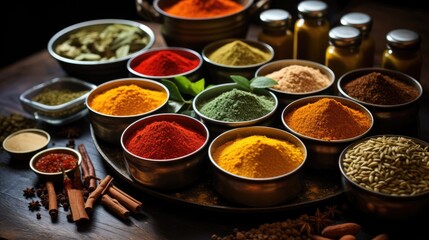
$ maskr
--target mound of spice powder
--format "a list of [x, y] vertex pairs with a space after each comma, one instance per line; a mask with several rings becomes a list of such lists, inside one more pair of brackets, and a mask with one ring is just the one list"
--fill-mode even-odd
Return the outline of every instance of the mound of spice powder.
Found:
[[203, 0], [205, 1], [197, 0], [181, 0], [170, 6], [162, 10], [168, 13], [174, 15], [183, 17], [196, 18], [218, 17], [234, 13], [241, 10], [245, 7], [237, 2], [230, 0]]
[[343, 90], [351, 97], [364, 102], [381, 105], [390, 105], [403, 104], [411, 101], [417, 98], [419, 94], [418, 89], [402, 81], [377, 72], [373, 72], [366, 75], [362, 76], [344, 84]]
[[199, 59], [195, 58], [195, 59], [188, 58], [184, 55], [181, 55], [173, 51], [167, 50], [161, 50], [143, 60], [136, 66], [133, 69], [138, 72], [145, 75], [154, 76], [165, 76], [176, 75], [184, 73], [196, 68], [200, 63]]
[[125, 147], [132, 153], [141, 157], [152, 159], [169, 159], [184, 156], [193, 152], [200, 148], [204, 143], [206, 139], [204, 136], [192, 129], [181, 125], [179, 123], [166, 121], [156, 121], [137, 130], [125, 143]]
[[243, 66], [257, 64], [266, 61], [272, 57], [272, 54], [263, 51], [244, 42], [239, 40], [235, 40], [222, 46], [209, 55], [208, 58], [214, 62], [225, 65], [234, 66]]
[[271, 97], [262, 95], [258, 95], [254, 93], [237, 89], [233, 89], [223, 93], [218, 96], [203, 103], [199, 111], [204, 115], [210, 118], [222, 121], [233, 122], [247, 121], [259, 118], [269, 113], [274, 109], [275, 103]]
[[349, 107], [334, 99], [330, 98], [322, 98], [314, 103], [310, 103], [293, 110], [285, 115], [285, 121], [288, 126], [295, 131], [303, 135], [310, 137], [328, 141], [333, 140], [341, 140], [355, 137], [362, 134], [370, 128], [371, 124], [371, 118], [363, 112]]
[[278, 84], [273, 86], [273, 88], [279, 90], [287, 92], [300, 93], [312, 92], [327, 87], [331, 82], [329, 78], [319, 70], [315, 68], [307, 66], [295, 65], [290, 65], [266, 75], [268, 77], [278, 82]]

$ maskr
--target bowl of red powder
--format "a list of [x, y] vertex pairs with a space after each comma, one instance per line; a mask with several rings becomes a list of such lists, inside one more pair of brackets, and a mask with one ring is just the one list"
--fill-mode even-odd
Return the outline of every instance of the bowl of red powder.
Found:
[[340, 95], [357, 102], [363, 105], [370, 110], [374, 117], [374, 132], [380, 134], [391, 134], [418, 135], [418, 120], [420, 100], [423, 93], [423, 89], [420, 83], [415, 79], [408, 75], [398, 71], [380, 68], [361, 68], [347, 73], [340, 77], [338, 81], [338, 87]]
[[283, 59], [268, 63], [267, 63], [260, 67], [255, 73], [255, 77], [265, 76], [277, 81], [278, 84], [269, 89], [279, 98], [279, 103], [283, 107], [293, 101], [303, 97], [318, 95], [330, 95], [334, 93], [335, 81], [335, 75], [333, 71], [327, 67], [319, 63], [311, 61], [298, 59]]
[[204, 171], [203, 168], [206, 157], [209, 134], [207, 127], [200, 121], [192, 117], [186, 115], [173, 113], [161, 113], [142, 118], [129, 125], [124, 131], [121, 137], [121, 145], [123, 149], [127, 169], [131, 177], [137, 182], [148, 187], [158, 189], [177, 189], [188, 185], [196, 181]]
[[256, 4], [260, 1], [248, 0], [207, 0], [203, 1], [197, 0], [154, 0], [152, 6], [148, 5], [145, 1], [137, 1], [138, 9], [144, 18], [162, 23], [162, 29], [161, 33], [164, 39], [169, 46], [179, 46], [201, 51], [204, 46], [214, 41], [229, 38], [239, 37], [243, 38], [247, 35], [250, 19], [252, 15], [268, 5], [266, 3]]
[[35, 154], [31, 159], [29, 163], [30, 168], [39, 176], [45, 179], [45, 180], [60, 181], [63, 179], [63, 172], [70, 175], [77, 167], [79, 167], [82, 161], [82, 157], [80, 153], [76, 150], [68, 147], [53, 147], [41, 151]]
[[184, 76], [193, 81], [198, 81], [201, 77], [201, 69], [203, 61], [201, 55], [197, 52], [190, 49], [178, 47], [166, 47], [162, 48], [155, 48], [147, 51], [135, 56], [128, 61], [127, 68], [132, 76], [140, 77], [159, 81], [162, 79], [174, 78], [176, 76]]
[[94, 135], [99, 140], [109, 143], [119, 145], [122, 132], [131, 123], [145, 116], [167, 111], [169, 95], [169, 90], [160, 82], [148, 79], [138, 78], [122, 78], [109, 81], [98, 86], [89, 93], [85, 103], [89, 111], [88, 115]]
[[306, 146], [308, 151], [308, 160], [306, 165], [311, 168], [321, 170], [326, 170], [334, 172], [338, 172], [338, 158], [342, 150], [351, 143], [364, 137], [370, 133], [372, 129], [374, 120], [370, 111], [362, 105], [349, 99], [343, 97], [328, 95], [316, 95], [299, 99], [292, 102], [285, 107], [281, 115], [281, 119], [284, 127], [293, 134], [302, 140]]

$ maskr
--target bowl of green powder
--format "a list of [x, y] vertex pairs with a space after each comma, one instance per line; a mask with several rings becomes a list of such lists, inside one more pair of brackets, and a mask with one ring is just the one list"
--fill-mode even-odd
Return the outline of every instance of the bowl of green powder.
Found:
[[274, 120], [275, 113], [277, 109], [278, 103], [277, 97], [271, 92], [265, 89], [254, 89], [254, 91], [249, 91], [244, 89], [235, 83], [224, 83], [207, 88], [196, 96], [193, 101], [193, 110], [206, 124], [214, 135], [216, 135], [232, 128], [255, 125], [271, 125]]
[[274, 49], [269, 45], [262, 42], [237, 38], [232, 38], [230, 39], [225, 39], [216, 41], [209, 44], [203, 49], [202, 54], [204, 61], [204, 66], [209, 78], [208, 81], [214, 83], [227, 83], [231, 82], [230, 75], [240, 75], [249, 79], [253, 78], [255, 73], [258, 68], [272, 60], [274, 56]]

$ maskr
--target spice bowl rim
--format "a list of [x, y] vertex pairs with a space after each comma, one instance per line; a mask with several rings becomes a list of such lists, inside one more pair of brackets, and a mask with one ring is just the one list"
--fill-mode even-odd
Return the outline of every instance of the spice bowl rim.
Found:
[[[38, 152], [48, 147], [51, 138], [50, 134], [46, 131], [41, 129], [35, 128], [25, 128], [27, 129], [22, 129], [14, 132], [10, 134], [3, 140], [2, 145], [3, 149], [10, 154], [11, 157], [18, 160], [27, 160], [31, 159], [32, 156]], [[12, 137], [25, 132], [36, 132], [42, 135], [47, 138], [46, 143], [42, 147], [28, 151], [16, 151], [7, 148], [6, 144]]]
[[[170, 97], [170, 92], [166, 86], [154, 80], [144, 78], [136, 77], [128, 77], [126, 78], [120, 78], [111, 80], [101, 84], [96, 87], [89, 92], [85, 100], [85, 104], [89, 111], [97, 115], [110, 118], [117, 119], [123, 119], [133, 117], [137, 117], [147, 115], [157, 111], [162, 108], [167, 104]], [[92, 98], [95, 93], [101, 89], [103, 89], [102, 92], [118, 87], [128, 85], [135, 82], [137, 83], [140, 82], [144, 82], [148, 84], [152, 84], [162, 88], [167, 95], [165, 101], [156, 108], [147, 112], [137, 114], [129, 115], [111, 115], [100, 112], [93, 109], [88, 102]]]
[[[273, 116], [276, 112], [278, 108], [279, 104], [277, 96], [273, 93], [267, 90], [267, 92], [263, 95], [270, 96], [274, 101], [274, 106], [272, 110], [268, 113], [258, 118], [252, 120], [232, 122], [219, 120], [208, 117], [200, 112], [199, 109], [202, 103], [200, 102], [202, 98], [207, 101], [216, 97], [220, 95], [211, 95], [210, 93], [213, 91], [218, 91], [219, 88], [224, 88], [229, 91], [234, 89], [245, 90], [236, 83], [232, 82], [233, 83], [224, 83], [215, 85], [208, 88], [201, 92], [193, 98], [192, 105], [193, 109], [198, 116], [204, 120], [210, 123], [226, 126], [233, 127], [238, 127], [251, 125], [259, 123]], [[210, 95], [210, 98], [204, 99], [205, 95]]]
[[[203, 64], [203, 59], [201, 55], [196, 51], [192, 49], [183, 47], [168, 46], [164, 47], [160, 47], [148, 49], [130, 58], [127, 62], [127, 69], [131, 74], [139, 77], [152, 79], [157, 80], [168, 78], [173, 78], [179, 76], [183, 76], [190, 75], [200, 70]], [[171, 75], [160, 75], [162, 76], [148, 75], [144, 74], [137, 71], [132, 68], [137, 65], [143, 60], [149, 57], [158, 52], [167, 51], [179, 52], [181, 56], [183, 52], [195, 57], [199, 62], [196, 67], [185, 72]]]
[[320, 63], [308, 60], [300, 59], [279, 59], [281, 60], [272, 61], [265, 64], [258, 68], [255, 73], [255, 77], [259, 77], [262, 71], [266, 70], [268, 68], [272, 68], [270, 73], [276, 71], [280, 70], [285, 67], [293, 65], [305, 66], [315, 68], [328, 77], [330, 84], [322, 88], [311, 91], [305, 92], [290, 92], [277, 89], [270, 87], [269, 90], [280, 94], [289, 95], [297, 97], [309, 95], [313, 95], [318, 93], [323, 92], [331, 88], [335, 85], [335, 73], [328, 67]]
[[[366, 68], [361, 68], [350, 71], [344, 74], [338, 79], [337, 84], [337, 88], [340, 94], [347, 98], [348, 98], [365, 106], [373, 107], [381, 109], [399, 108], [401, 107], [410, 105], [420, 100], [423, 94], [423, 88], [421, 84], [416, 79], [409, 75], [402, 72], [396, 70], [388, 69], [377, 67], [370, 67]], [[380, 73], [387, 76], [396, 78], [402, 82], [408, 83], [418, 90], [419, 94], [416, 98], [410, 101], [404, 103], [398, 104], [391, 104], [387, 105], [383, 104], [376, 104], [360, 100], [351, 96], [343, 89], [343, 85], [348, 82], [352, 81], [352, 80], [366, 75], [373, 72]], [[352, 78], [350, 77], [356, 75], [356, 76]]]
[[[225, 39], [221, 39], [210, 43], [205, 46], [202, 51], [201, 55], [204, 61], [210, 65], [208, 66], [215, 66], [219, 68], [226, 69], [250, 69], [258, 67], [271, 61], [274, 57], [274, 49], [268, 44], [264, 42], [260, 41], [243, 38], [227, 38]], [[262, 62], [253, 64], [245, 65], [238, 65], [240, 66], [221, 64], [211, 60], [207, 55], [212, 53], [224, 45], [232, 42], [237, 40], [241, 41], [249, 45], [267, 53], [268, 51], [270, 54], [270, 58]]]
[[369, 140], [374, 139], [380, 137], [403, 137], [411, 140], [420, 145], [429, 147], [429, 143], [422, 140], [418, 138], [399, 134], [380, 134], [376, 135], [372, 135], [358, 140], [350, 144], [344, 148], [339, 157], [338, 165], [342, 176], [347, 180], [347, 183], [352, 184], [354, 187], [367, 194], [385, 199], [398, 200], [404, 199], [405, 200], [418, 199], [429, 195], [429, 190], [420, 193], [415, 195], [393, 195], [375, 191], [361, 186], [357, 183], [351, 179], [349, 177], [345, 172], [343, 162], [345, 155], [348, 151], [357, 145]]
[[36, 169], [34, 165], [36, 164], [36, 163], [40, 158], [41, 157], [50, 153], [57, 153], [55, 152], [67, 153], [73, 155], [77, 158], [77, 163], [74, 168], [65, 170], [64, 173], [66, 173], [73, 172], [76, 168], [81, 166], [82, 160], [82, 156], [79, 151], [76, 150], [72, 148], [66, 147], [52, 147], [41, 151], [35, 154], [31, 159], [29, 163], [29, 166], [32, 171], [38, 175], [43, 177], [50, 178], [55, 178], [63, 175], [64, 174], [60, 171], [61, 172], [56, 172], [50, 173], [41, 171]]
[[[307, 157], [307, 149], [304, 143], [299, 138], [288, 132], [284, 130], [272, 127], [266, 126], [248, 126], [244, 127], [231, 129], [220, 134], [210, 142], [208, 153], [210, 161], [216, 168], [226, 174], [235, 178], [257, 182], [263, 182], [270, 181], [286, 177], [300, 170], [303, 166], [306, 161]], [[230, 138], [232, 137], [228, 135], [234, 135], [237, 131], [241, 132], [245, 130], [260, 132], [264, 132], [268, 131], [277, 132], [287, 135], [291, 138], [300, 143], [300, 147], [303, 151], [303, 160], [298, 167], [291, 171], [287, 173], [280, 175], [271, 177], [263, 178], [255, 178], [238, 175], [230, 172], [224, 169], [217, 164], [212, 155], [212, 150], [217, 150], [212, 146], [222, 139], [228, 137], [228, 139], [235, 139], [239, 136], [240, 137], [257, 135], [254, 133], [247, 133], [235, 136], [235, 138]]]
[[[336, 143], [344, 143], [351, 142], [357, 140], [370, 133], [373, 127], [374, 123], [374, 118], [372, 113], [363, 105], [350, 99], [344, 97], [333, 95], [312, 95], [314, 96], [309, 96], [297, 99], [286, 105], [282, 111], [281, 116], [282, 125], [289, 131], [300, 138], [312, 141], [335, 144]], [[371, 123], [368, 129], [364, 132], [356, 136], [350, 138], [342, 139], [330, 140], [326, 140], [305, 135], [298, 132], [293, 129], [286, 123], [285, 119], [285, 115], [291, 111], [291, 110], [296, 109], [305, 105], [305, 104], [312, 103], [324, 98], [332, 98], [336, 100], [339, 100], [342, 104], [346, 103], [349, 108], [351, 105], [356, 106], [352, 108], [354, 109], [358, 108], [361, 110], [369, 117]]]
[[[146, 50], [152, 47], [155, 42], [155, 35], [152, 29], [140, 22], [126, 19], [106, 18], [102, 19], [89, 20], [85, 21], [76, 23], [64, 28], [53, 35], [49, 40], [47, 49], [50, 55], [57, 60], [68, 64], [89, 66], [94, 65], [107, 65], [113, 63], [121, 62]], [[81, 61], [68, 58], [62, 56], [57, 53], [54, 48], [57, 44], [59, 40], [80, 29], [84, 29], [88, 27], [99, 25], [108, 25], [110, 24], [121, 24], [129, 26], [133, 26], [139, 28], [143, 33], [147, 35], [149, 40], [148, 44], [141, 49], [137, 51], [127, 55], [120, 58], [113, 59], [109, 60], [97, 61]]]

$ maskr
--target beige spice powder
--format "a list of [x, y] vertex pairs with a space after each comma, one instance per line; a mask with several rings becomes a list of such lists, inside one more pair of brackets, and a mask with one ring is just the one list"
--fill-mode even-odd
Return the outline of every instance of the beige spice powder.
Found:
[[290, 65], [279, 70], [271, 73], [265, 76], [278, 82], [279, 83], [272, 88], [282, 91], [296, 93], [302, 93], [311, 92], [327, 87], [331, 82], [329, 78], [319, 70], [315, 68], [307, 66], [295, 65]]

